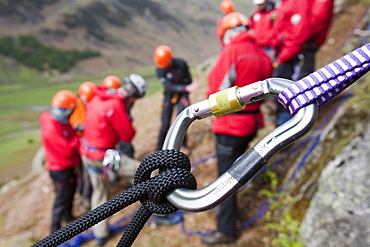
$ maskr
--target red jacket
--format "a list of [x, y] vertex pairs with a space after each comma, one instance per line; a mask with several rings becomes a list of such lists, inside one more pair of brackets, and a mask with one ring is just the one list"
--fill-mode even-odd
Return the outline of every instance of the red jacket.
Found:
[[266, 47], [271, 46], [272, 42], [273, 34], [273, 25], [278, 13], [277, 14], [277, 10], [272, 2], [270, 2], [268, 7], [265, 11], [261, 11], [258, 9], [253, 12], [250, 18], [249, 23], [249, 27], [254, 30], [253, 31], [253, 36], [255, 39], [257, 44], [262, 47]]
[[[254, 41], [252, 37], [247, 32], [243, 32], [231, 40], [231, 43], [225, 46], [218, 58], [208, 77], [208, 83], [209, 85], [207, 93], [208, 96], [225, 88], [228, 88], [232, 86], [237, 86], [241, 87], [271, 77], [272, 73], [272, 66], [270, 58], [265, 53]], [[259, 102], [248, 104], [243, 111], [215, 118], [212, 124], [212, 131], [217, 134], [226, 134], [236, 136], [247, 136], [254, 133], [258, 128], [263, 126], [262, 116], [259, 109], [262, 102], [260, 100]], [[224, 79], [233, 66], [235, 65], [236, 77], [233, 83]]]
[[89, 103], [86, 108], [85, 124], [80, 147], [80, 154], [93, 160], [100, 160], [104, 158], [104, 155], [107, 149], [111, 149], [115, 147], [119, 140], [126, 142], [131, 142], [135, 134], [135, 130], [127, 113], [123, 97], [115, 91], [110, 93], [104, 88], [100, 86], [98, 86], [95, 91], [95, 96]]
[[307, 39], [309, 33], [308, 22], [308, 0], [282, 0], [282, 4], [279, 9], [277, 18], [274, 25], [274, 29], [273, 46], [278, 55], [277, 58], [277, 62], [280, 64], [292, 61], [302, 50], [303, 46]]
[[52, 117], [51, 112], [45, 112], [40, 115], [41, 134], [41, 138], [42, 144], [45, 150], [46, 168], [51, 171], [58, 171], [66, 169], [80, 164], [80, 157], [78, 149], [80, 143], [79, 138], [75, 131], [69, 123], [63, 124]]
[[332, 20], [333, 16], [334, 4], [334, 0], [308, 0], [309, 8], [310, 11], [309, 16], [309, 28], [310, 32], [307, 41], [312, 42], [320, 46], [325, 42]]

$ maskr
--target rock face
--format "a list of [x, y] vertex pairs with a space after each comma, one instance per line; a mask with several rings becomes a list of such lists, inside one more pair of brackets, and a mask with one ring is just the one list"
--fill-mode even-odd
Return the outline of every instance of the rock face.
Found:
[[327, 165], [320, 176], [318, 190], [312, 200], [309, 208], [302, 223], [302, 230], [301, 234], [303, 242], [306, 247], [348, 247], [359, 247], [370, 246], [370, 223], [369, 225], [370, 212], [370, 124], [363, 135], [356, 138], [345, 148], [342, 154], [338, 156]]

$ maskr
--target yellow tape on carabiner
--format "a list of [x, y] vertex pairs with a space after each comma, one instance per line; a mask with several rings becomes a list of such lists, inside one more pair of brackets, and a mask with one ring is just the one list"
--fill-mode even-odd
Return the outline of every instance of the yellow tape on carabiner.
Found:
[[237, 91], [238, 87], [234, 85], [234, 87], [226, 89], [210, 95], [209, 98], [209, 102], [210, 108], [214, 116], [218, 117], [226, 115], [244, 109], [244, 105], [241, 104], [237, 96]]

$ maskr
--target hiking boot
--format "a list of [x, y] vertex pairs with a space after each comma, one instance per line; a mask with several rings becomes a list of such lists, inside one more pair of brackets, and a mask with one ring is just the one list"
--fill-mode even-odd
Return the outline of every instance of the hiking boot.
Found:
[[107, 242], [109, 238], [107, 237], [103, 237], [105, 238], [96, 238], [97, 245], [100, 247], [105, 245]]
[[204, 244], [210, 245], [223, 244], [232, 243], [236, 242], [237, 238], [237, 235], [229, 235], [216, 231], [215, 231], [211, 233], [212, 234], [202, 236], [201, 239]]

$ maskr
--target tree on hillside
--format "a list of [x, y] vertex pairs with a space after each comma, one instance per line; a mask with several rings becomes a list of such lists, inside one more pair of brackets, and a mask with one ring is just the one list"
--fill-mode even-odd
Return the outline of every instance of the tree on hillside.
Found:
[[66, 50], [66, 51], [51, 47], [45, 46], [33, 36], [29, 35], [23, 35], [15, 39], [9, 36], [6, 36], [0, 39], [0, 54], [14, 59], [18, 62], [41, 71], [49, 69], [55, 69], [62, 73], [68, 72], [79, 60], [81, 60], [92, 57], [100, 56], [100, 52], [91, 50], [85, 50], [81, 51], [77, 50]]

